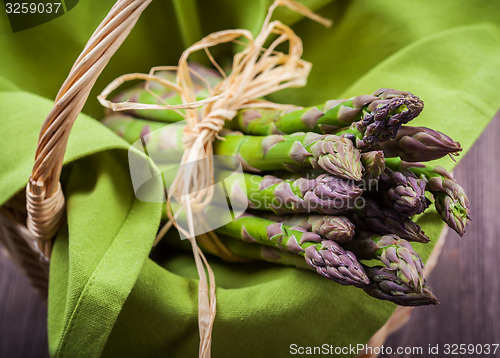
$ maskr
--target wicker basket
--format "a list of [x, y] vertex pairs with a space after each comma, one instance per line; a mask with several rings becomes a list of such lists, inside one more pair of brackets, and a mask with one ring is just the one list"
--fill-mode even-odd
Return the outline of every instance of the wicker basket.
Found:
[[[48, 288], [49, 259], [53, 240], [65, 217], [65, 201], [59, 180], [68, 138], [73, 124], [84, 105], [95, 82], [113, 55], [128, 35], [143, 11], [152, 0], [118, 0], [109, 13], [93, 34], [72, 68], [68, 77], [62, 86], [55, 100], [54, 106], [44, 121], [40, 133], [33, 170], [26, 188], [26, 196], [22, 191], [0, 207], [0, 241], [6, 254], [24, 273], [43, 300], [47, 300]], [[369, 340], [368, 347], [379, 347], [384, 343], [388, 336], [407, 322], [410, 316], [411, 308], [405, 307], [398, 307], [386, 324]], [[434, 267], [444, 242], [447, 230], [444, 230], [427, 264], [426, 275]], [[360, 354], [362, 358], [376, 357], [376, 354]]]

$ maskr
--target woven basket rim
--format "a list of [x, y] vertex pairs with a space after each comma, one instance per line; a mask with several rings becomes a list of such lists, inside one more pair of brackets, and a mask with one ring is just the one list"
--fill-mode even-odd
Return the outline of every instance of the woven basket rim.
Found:
[[37, 244], [40, 254], [49, 259], [52, 245], [51, 241], [63, 223], [65, 208], [65, 199], [60, 183], [60, 177], [69, 134], [77, 117], [80, 113], [97, 79], [111, 58], [129, 34], [142, 13], [152, 0], [118, 0], [90, 38], [82, 52], [77, 59], [56, 97], [54, 105], [46, 117], [41, 128], [37, 146], [34, 165], [26, 190], [27, 226]]

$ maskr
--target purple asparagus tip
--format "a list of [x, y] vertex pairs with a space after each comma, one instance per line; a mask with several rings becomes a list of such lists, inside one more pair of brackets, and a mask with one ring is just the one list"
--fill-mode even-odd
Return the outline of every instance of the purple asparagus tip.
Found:
[[365, 291], [371, 296], [383, 300], [390, 301], [402, 306], [412, 306], [431, 305], [440, 304], [437, 298], [429, 287], [425, 285], [418, 291], [416, 291], [404, 283], [400, 278], [396, 271], [388, 268], [379, 266], [371, 267], [365, 266], [365, 271], [370, 280], [371, 284]]
[[362, 142], [369, 147], [381, 142], [389, 140], [395, 137], [402, 125], [407, 123], [419, 115], [423, 109], [424, 104], [421, 99], [409, 92], [404, 92], [391, 89], [380, 89], [371, 94], [380, 98], [379, 100], [371, 102], [368, 106], [369, 113], [364, 116], [362, 120], [352, 124], [363, 135]]
[[415, 292], [419, 292], [423, 287], [425, 282], [423, 270], [424, 265], [418, 253], [414, 251], [410, 243], [396, 235], [391, 234], [380, 236], [372, 234], [368, 232], [358, 230], [356, 239], [343, 247], [353, 251], [359, 259], [377, 259], [384, 263], [386, 267], [397, 272], [398, 278]]
[[371, 180], [377, 180], [380, 176], [385, 170], [385, 157], [383, 151], [371, 151], [369, 152], [365, 152], [361, 154], [361, 160], [363, 167], [363, 179], [367, 182]]
[[394, 139], [378, 144], [379, 148], [382, 149], [387, 157], [400, 157], [402, 160], [410, 162], [429, 161], [441, 158], [447, 155], [458, 155], [462, 149], [460, 143], [453, 140], [448, 136], [443, 133], [424, 127], [420, 127], [402, 126]]
[[278, 184], [274, 189], [273, 193], [276, 198], [272, 208], [275, 213], [300, 212], [302, 213], [317, 212], [330, 215], [334, 215], [345, 210], [349, 207], [353, 206], [356, 199], [363, 194], [363, 189], [359, 187], [354, 183], [325, 174], [321, 174], [317, 178], [313, 179], [300, 178], [295, 180], [283, 180], [270, 176], [265, 176], [261, 184], [261, 189]]
[[429, 239], [418, 225], [407, 217], [402, 216], [393, 209], [379, 206], [376, 202], [370, 199], [366, 199], [364, 207], [360, 208], [359, 214], [356, 214], [351, 218], [356, 227], [360, 226], [366, 230], [381, 234], [395, 234], [404, 239], [411, 241], [425, 243], [429, 242]]
[[335, 242], [330, 240], [326, 240], [321, 243], [321, 248], [318, 250], [316, 246], [310, 246], [305, 249], [305, 258], [310, 267], [314, 269], [320, 274], [338, 283], [345, 285], [353, 285], [359, 287], [364, 287], [370, 282], [366, 275], [362, 266], [358, 261], [353, 253], [346, 251]]
[[469, 200], [464, 190], [444, 168], [438, 167], [433, 170], [441, 176], [437, 177], [433, 177], [428, 180], [427, 189], [432, 192], [435, 200], [435, 205], [436, 209], [448, 226], [455, 230], [460, 236], [464, 235], [467, 227], [471, 220], [470, 213], [470, 207]]
[[333, 135], [329, 135], [313, 144], [310, 149], [314, 159], [312, 159], [313, 167], [321, 168], [327, 172], [342, 178], [358, 181], [362, 179], [362, 166], [360, 158], [361, 154], [350, 140]]
[[390, 186], [384, 194], [384, 198], [385, 202], [388, 206], [393, 207], [396, 211], [404, 216], [411, 216], [422, 213], [428, 206], [428, 201], [425, 196], [426, 180], [418, 178], [415, 174], [409, 171], [403, 171], [399, 172], [392, 172], [387, 175], [384, 175], [384, 181]]
[[338, 243], [343, 243], [351, 241], [354, 235], [355, 231], [355, 227], [350, 220], [345, 217], [341, 216], [313, 216], [309, 218], [312, 223], [312, 227], [311, 230], [315, 233], [326, 239], [334, 241]]
[[380, 260], [389, 268], [398, 271], [400, 280], [404, 282], [407, 286], [412, 288], [415, 292], [419, 292], [422, 288], [425, 281], [423, 271], [423, 262], [419, 255], [414, 251], [409, 242], [394, 235], [384, 235], [377, 241], [377, 245], [381, 248], [379, 250]]

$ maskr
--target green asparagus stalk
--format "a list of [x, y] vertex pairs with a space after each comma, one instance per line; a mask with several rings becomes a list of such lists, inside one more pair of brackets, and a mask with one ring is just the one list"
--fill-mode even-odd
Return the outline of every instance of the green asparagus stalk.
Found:
[[169, 162], [172, 163], [179, 163], [184, 151], [183, 137], [184, 123], [178, 123], [171, 124], [166, 127], [165, 123], [143, 120], [120, 114], [117, 114], [103, 118], [102, 123], [111, 130], [132, 145], [141, 139], [141, 146], [144, 145], [150, 158], [157, 164]]
[[393, 209], [379, 206], [376, 202], [366, 197], [365, 202], [363, 206], [356, 208], [354, 212], [345, 214], [354, 224], [357, 230], [369, 231], [384, 235], [385, 234], [394, 234], [406, 240], [411, 241], [425, 243], [429, 242], [429, 239], [418, 225], [407, 217], [402, 216]]
[[423, 263], [421, 258], [413, 249], [409, 242], [396, 236], [391, 234], [380, 236], [358, 231], [357, 235], [359, 238], [348, 243], [341, 245], [346, 249], [351, 251], [360, 259], [377, 259], [383, 262], [387, 268], [397, 271], [398, 278], [407, 286], [411, 288], [416, 292], [420, 292], [424, 284]]
[[411, 171], [403, 170], [399, 172], [394, 172], [387, 169], [387, 174], [383, 175], [384, 184], [388, 185], [387, 189], [383, 190], [382, 195], [384, 200], [387, 205], [394, 208], [399, 213], [404, 216], [411, 216], [422, 213], [428, 206], [428, 200], [425, 196], [426, 180], [419, 178], [413, 173]]
[[[355, 149], [351, 141], [332, 135], [328, 136], [311, 133], [300, 133], [295, 135], [248, 136], [233, 134], [225, 136], [224, 140], [216, 141], [214, 145], [214, 154], [219, 155], [228, 155], [238, 157], [242, 163], [244, 170], [256, 172], [282, 169], [293, 170], [310, 167], [322, 170], [342, 178], [357, 180], [361, 179], [362, 168], [359, 151]], [[150, 154], [155, 152], [159, 158], [166, 149], [173, 149], [177, 152], [182, 152], [183, 148], [182, 139], [182, 126], [175, 124], [173, 130], [171, 125], [163, 129], [163, 125], [157, 122], [136, 120], [129, 117], [119, 116], [114, 116], [104, 119], [103, 123], [130, 143], [133, 143], [141, 138], [153, 138], [145, 141]], [[168, 155], [164, 155], [162, 160], [168, 160]]]
[[386, 157], [400, 157], [402, 160], [412, 162], [429, 161], [441, 158], [447, 155], [457, 155], [462, 149], [459, 143], [453, 140], [443, 133], [424, 127], [420, 127], [402, 126], [399, 130], [394, 139], [387, 141], [378, 143], [377, 148], [383, 150]]
[[444, 168], [438, 167], [434, 168], [428, 167], [421, 163], [411, 163], [405, 162], [397, 158], [390, 158], [386, 160], [386, 165], [393, 170], [399, 170], [406, 169], [412, 171], [416, 176], [427, 180], [426, 190], [432, 193], [436, 209], [446, 224], [457, 232], [461, 236], [463, 236], [470, 221], [470, 217], [469, 200], [464, 190]]
[[332, 135], [321, 135], [313, 133], [298, 133], [290, 135], [272, 135], [263, 137], [242, 135], [226, 135], [223, 140], [214, 142], [214, 153], [218, 155], [229, 155], [239, 158], [245, 171], [257, 172], [284, 169], [292, 171], [303, 168], [311, 167], [315, 169], [322, 169], [329, 173], [342, 178], [358, 181], [362, 176], [362, 167], [360, 159], [360, 153], [353, 145], [351, 141]]
[[239, 202], [246, 203], [253, 209], [272, 211], [277, 214], [294, 213], [307, 213], [314, 212], [332, 215], [342, 212], [355, 205], [355, 201], [364, 191], [352, 183], [329, 175], [323, 174], [314, 179], [307, 179], [303, 178], [283, 180], [271, 175], [262, 176], [246, 173], [242, 175], [225, 175], [225, 171], [217, 173], [224, 182], [232, 198]]
[[117, 113], [106, 117], [100, 122], [103, 124], [116, 134], [124, 139], [129, 143], [133, 143], [141, 138], [146, 136], [152, 132], [159, 130], [165, 127], [165, 124], [157, 122], [144, 120], [138, 120], [137, 118], [124, 114]]
[[[227, 124], [229, 128], [253, 135], [288, 134], [299, 132], [333, 133], [356, 122], [351, 128], [351, 133], [368, 144], [383, 137], [392, 138], [402, 124], [407, 123], [421, 112], [423, 104], [419, 98], [408, 92], [404, 92], [391, 89], [379, 89], [371, 95], [363, 95], [346, 99], [328, 101], [321, 105], [306, 108], [300, 107], [294, 107], [283, 110], [267, 108], [250, 108], [240, 110], [235, 118]], [[138, 102], [148, 104], [181, 104], [181, 97], [174, 91], [157, 83], [151, 82], [149, 92], [141, 85], [122, 92], [113, 100], [117, 102]], [[174, 111], [132, 110], [127, 112], [137, 117], [167, 122], [181, 121], [183, 117]], [[213, 86], [221, 80], [220, 74], [197, 64], [191, 67]], [[192, 80], [195, 87], [195, 94], [198, 100], [204, 99], [209, 95], [206, 84], [198, 77], [193, 75]], [[173, 71], [162, 71], [155, 75], [175, 82], [175, 75]], [[381, 135], [382, 127], [391, 127], [384, 130], [386, 134]]]
[[231, 253], [241, 257], [253, 260], [263, 261], [288, 266], [293, 266], [300, 269], [312, 270], [311, 266], [307, 263], [304, 256], [294, 254], [290, 252], [264, 245], [247, 243], [241, 240], [236, 240], [229, 236], [218, 234], [218, 237]]
[[428, 286], [424, 285], [420, 291], [416, 292], [403, 281], [402, 281], [398, 272], [387, 267], [377, 266], [372, 267], [364, 266], [366, 272], [370, 280], [371, 285], [364, 291], [371, 296], [383, 300], [391, 301], [402, 306], [416, 306], [434, 304], [438, 304], [439, 301]]
[[250, 243], [257, 243], [284, 250], [303, 256], [310, 267], [314, 269], [320, 274], [341, 284], [347, 285], [364, 286], [368, 285], [368, 280], [361, 266], [353, 254], [343, 249], [334, 241], [324, 240], [317, 234], [293, 229], [280, 223], [249, 215], [244, 215], [217, 229], [217, 233]]
[[[227, 192], [222, 193], [222, 198], [230, 193], [230, 198], [238, 203], [248, 204], [251, 209], [268, 210], [278, 213], [316, 212], [329, 214], [333, 214], [344, 211], [350, 207], [354, 206], [355, 201], [364, 191], [353, 183], [324, 174], [320, 174], [314, 179], [301, 178], [285, 180], [269, 175], [263, 176], [245, 173], [241, 175], [233, 175], [225, 169], [216, 171], [216, 179], [224, 181]], [[163, 148], [157, 148], [165, 144], [181, 146], [182, 142], [175, 144], [174, 140], [158, 141], [153, 146], [151, 141], [162, 137], [163, 133], [159, 136], [150, 137], [150, 130], [155, 130], [155, 125], [163, 128], [162, 123], [150, 122], [152, 126], [145, 129], [138, 125], [139, 121], [127, 116], [113, 116], [107, 118], [105, 122], [108, 126], [130, 142], [134, 142], [141, 138], [148, 144], [148, 155], [159, 158], [157, 163], [167, 183], [171, 183], [176, 175], [177, 164], [169, 163], [162, 163], [160, 159], [166, 159], [160, 155]], [[220, 203], [220, 195], [215, 197], [215, 204], [227, 205], [226, 198]], [[166, 210], [163, 210], [163, 219], [167, 218]], [[183, 127], [179, 126], [179, 134]]]
[[[368, 144], [383, 137], [393, 137], [399, 126], [410, 121], [420, 113], [423, 107], [423, 103], [419, 98], [408, 92], [403, 92], [390, 89], [379, 89], [371, 95], [364, 95], [344, 100], [331, 100], [322, 105], [305, 108], [299, 107], [282, 111], [273, 109], [252, 108], [241, 110], [231, 123], [231, 128], [248, 134], [259, 135], [282, 134], [290, 134], [298, 132], [334, 133], [345, 127], [351, 126], [351, 133]], [[380, 135], [383, 126], [386, 134]]]
[[312, 232], [320, 236], [326, 240], [331, 240], [339, 243], [343, 243], [351, 241], [355, 233], [355, 227], [350, 221], [350, 220], [343, 216], [319, 215], [303, 215], [299, 214], [295, 215], [286, 215], [282, 216], [262, 213], [257, 215], [273, 221], [280, 222], [295, 229], [299, 230], [301, 229]]

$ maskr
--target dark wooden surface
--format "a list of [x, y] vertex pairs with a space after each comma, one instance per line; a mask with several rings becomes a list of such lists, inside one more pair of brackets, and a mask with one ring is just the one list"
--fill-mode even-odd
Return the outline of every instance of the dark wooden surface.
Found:
[[[455, 175], [465, 188], [472, 200], [473, 221], [463, 239], [450, 230], [438, 263], [428, 280], [442, 303], [437, 307], [420, 307], [415, 309], [408, 324], [388, 339], [386, 345], [394, 349], [398, 347], [423, 347], [424, 355], [406, 354], [385, 354], [382, 358], [397, 357], [446, 357], [442, 352], [438, 355], [430, 355], [426, 353], [428, 345], [434, 346], [438, 343], [443, 350], [445, 344], [459, 344], [500, 343], [500, 162], [500, 140], [500, 115], [497, 115], [485, 132], [455, 170]], [[26, 280], [4, 256], [0, 254], [0, 357], [47, 357], [46, 308], [33, 291]], [[467, 357], [478, 356], [465, 354], [452, 357]], [[496, 355], [500, 357], [500, 348]]]
[[44, 358], [49, 357], [47, 345], [47, 332], [46, 325], [47, 309], [22, 273], [0, 252], [0, 357], [4, 358], [31, 357]]

